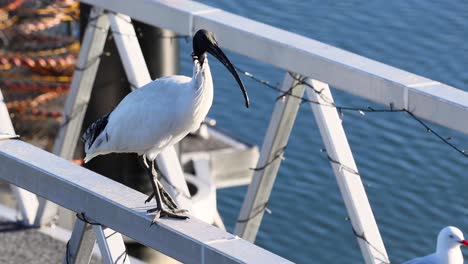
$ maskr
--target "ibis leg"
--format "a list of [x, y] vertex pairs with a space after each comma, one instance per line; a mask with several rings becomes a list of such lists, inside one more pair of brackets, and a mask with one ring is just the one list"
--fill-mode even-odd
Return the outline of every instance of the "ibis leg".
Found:
[[[157, 171], [154, 165], [154, 160], [152, 163], [151, 173], [152, 177], [152, 183], [153, 183], [157, 186], [157, 190], [158, 190], [161, 197], [161, 199], [168, 208], [172, 210], [176, 210], [179, 208], [178, 207], [174, 200], [164, 188], [162, 184], [160, 182], [157, 177], [157, 174], [162, 172]], [[150, 198], [156, 194], [156, 193], [153, 186], [153, 192], [150, 196], [145, 202], [149, 202]]]
[[[175, 211], [179, 208], [178, 207], [174, 200], [164, 188], [162, 184], [157, 180], [156, 181], [156, 185], [160, 192], [162, 200], [171, 210]], [[150, 182], [155, 182], [154, 178], [156, 174], [156, 170], [154, 173], [152, 170], [156, 168], [151, 169], [146, 158], [146, 155], [143, 155], [142, 158], [144, 167], [148, 170], [148, 175], [150, 178]], [[154, 196], [155, 198], [155, 190], [153, 185], [153, 191], [145, 201], [145, 203], [147, 203], [151, 201]], [[187, 210], [181, 210], [177, 212], [184, 212]], [[161, 172], [157, 171], [158, 174], [159, 172], [162, 176]]]
[[[153, 191], [145, 201], [145, 204], [151, 201], [154, 196], [155, 198], [155, 189], [153, 184], [154, 180], [153, 178], [155, 177], [153, 172], [148, 163], [148, 161], [146, 158], [146, 154], [142, 154], [142, 165], [147, 169], [148, 175], [153, 186]], [[177, 205], [176, 204], [172, 198], [163, 188], [161, 184], [157, 180], [157, 186], [159, 189], [162, 195], [162, 200], [163, 200], [165, 204], [167, 204], [169, 208], [173, 209], [177, 209]]]
[[[184, 209], [178, 209], [178, 207], [175, 201], [174, 200], [164, 188], [160, 181], [156, 178], [158, 173], [162, 175], [163, 176], [161, 172], [156, 170], [153, 161], [152, 166], [152, 173], [150, 174], [154, 175], [155, 179], [154, 181], [158, 187], [158, 190], [161, 196], [161, 198], [165, 205], [170, 209], [172, 213], [180, 214], [181, 213], [185, 213], [188, 211]], [[147, 211], [153, 212], [155, 211], [151, 209]]]
[[[153, 187], [153, 191], [156, 202], [156, 208], [150, 209], [146, 211], [149, 213], [157, 212], [152, 222], [153, 223], [157, 222], [158, 219], [164, 217], [169, 217], [179, 219], [187, 219], [188, 217], [187, 215], [183, 215], [181, 210], [174, 210], [178, 208], [176, 206], [174, 209], [170, 208], [166, 210], [163, 206], [163, 197], [165, 197], [164, 201], [168, 202], [167, 196], [161, 196], [161, 192], [166, 193], [158, 181], [154, 161], [151, 161], [151, 177], [152, 175], [151, 182]], [[171, 204], [169, 203], [172, 208], [176, 203]]]
[[141, 163], [147, 171], [147, 176], [148, 174], [151, 184], [152, 182], [153, 191], [150, 195], [145, 201], [145, 204], [151, 201], [151, 200], [155, 195], [155, 186], [153, 178], [153, 175], [150, 167], [146, 158], [146, 154], [143, 154], [142, 157], [142, 161]]

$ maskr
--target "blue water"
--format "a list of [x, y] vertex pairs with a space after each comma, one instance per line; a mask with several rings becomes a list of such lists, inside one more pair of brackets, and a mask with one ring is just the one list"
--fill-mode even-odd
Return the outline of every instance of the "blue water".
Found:
[[[466, 174], [468, 160], [442, 143], [404, 113], [370, 113], [363, 116], [354, 112], [344, 113], [344, 126], [392, 264], [434, 251], [437, 233], [443, 226], [456, 225], [468, 235], [468, 178]], [[207, 4], [333, 45], [338, 47], [468, 91], [468, 2], [464, 1], [282, 1], [224, 1], [202, 0]], [[333, 173], [324, 153], [320, 152], [323, 145], [309, 106], [303, 105], [300, 110], [268, 206], [274, 212], [265, 216], [255, 243], [297, 263], [362, 263], [362, 257], [352, 231]], [[215, 101], [209, 115], [217, 119], [219, 127], [260, 146], [266, 131], [277, 94], [243, 76], [252, 104], [251, 110], [244, 109], [241, 94], [232, 78], [220, 64], [211, 59], [215, 85]], [[233, 230], [247, 187], [222, 189], [218, 193], [219, 209], [229, 230]], [[235, 64], [272, 83], [280, 82], [285, 75], [282, 71], [236, 54], [227, 53]], [[342, 105], [365, 107], [372, 103], [333, 88], [333, 94], [337, 102]], [[468, 148], [468, 136], [433, 125], [435, 129], [445, 136], [453, 136], [452, 142], [462, 148]], [[190, 44], [182, 42], [182, 74], [191, 75]]]

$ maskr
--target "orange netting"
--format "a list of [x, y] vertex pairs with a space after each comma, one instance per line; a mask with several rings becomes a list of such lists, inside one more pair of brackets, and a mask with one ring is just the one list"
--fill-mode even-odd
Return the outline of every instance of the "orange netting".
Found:
[[18, 134], [22, 135], [25, 140], [30, 140], [40, 146], [51, 149], [61, 119], [64, 102], [75, 66], [79, 49], [79, 43], [77, 33], [79, 14], [79, 2], [67, 0], [51, 1], [19, 0], [0, 0], [0, 90], [3, 94], [9, 111]]

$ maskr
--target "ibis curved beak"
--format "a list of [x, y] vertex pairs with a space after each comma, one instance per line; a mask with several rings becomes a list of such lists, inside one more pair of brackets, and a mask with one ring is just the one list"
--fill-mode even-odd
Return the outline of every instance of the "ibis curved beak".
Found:
[[468, 246], [468, 241], [466, 240], [462, 240], [460, 241], [459, 242], [459, 243], [465, 246]]
[[233, 76], [239, 85], [244, 97], [246, 107], [249, 108], [249, 100], [246, 89], [245, 88], [242, 81], [234, 67], [230, 61], [224, 53], [216, 43], [210, 43], [208, 46], [207, 52], [209, 53], [219, 60], [229, 71]]

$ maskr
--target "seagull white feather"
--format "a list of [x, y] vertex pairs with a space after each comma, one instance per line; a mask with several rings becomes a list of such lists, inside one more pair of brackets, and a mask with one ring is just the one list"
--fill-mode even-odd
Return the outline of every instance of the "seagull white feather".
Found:
[[402, 264], [463, 264], [464, 262], [463, 256], [460, 247], [461, 245], [468, 246], [468, 241], [464, 239], [463, 233], [457, 228], [452, 226], [448, 226], [440, 231], [437, 240], [437, 244], [436, 251], [432, 254], [422, 257], [411, 260]]

